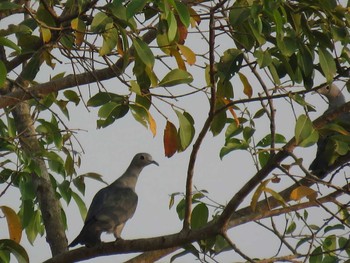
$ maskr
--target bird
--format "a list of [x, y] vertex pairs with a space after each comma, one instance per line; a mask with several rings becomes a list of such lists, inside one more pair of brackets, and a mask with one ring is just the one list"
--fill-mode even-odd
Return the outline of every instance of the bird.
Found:
[[[336, 134], [336, 132], [332, 132], [325, 134], [320, 134], [320, 137], [317, 143], [317, 150], [315, 159], [310, 163], [309, 169], [312, 173], [318, 177], [323, 177], [330, 164], [332, 157], [334, 153], [334, 143], [331, 136]], [[345, 97], [340, 89], [333, 83], [331, 84], [323, 86], [316, 92], [326, 97], [329, 103], [328, 109], [324, 112], [326, 114], [332, 111], [346, 103]], [[333, 121], [340, 123], [340, 124], [350, 126], [350, 113], [343, 113]]]
[[124, 224], [134, 215], [138, 201], [138, 197], [135, 191], [135, 187], [139, 176], [143, 168], [151, 164], [160, 165], [155, 161], [149, 153], [139, 153], [135, 155], [126, 171], [116, 180], [111, 184], [97, 192], [93, 199], [86, 216], [82, 230], [76, 238], [70, 243], [68, 247], [73, 247], [79, 244], [85, 245], [87, 247], [93, 247], [101, 243], [101, 239], [100, 237], [103, 232], [113, 233], [117, 241], [120, 237]]

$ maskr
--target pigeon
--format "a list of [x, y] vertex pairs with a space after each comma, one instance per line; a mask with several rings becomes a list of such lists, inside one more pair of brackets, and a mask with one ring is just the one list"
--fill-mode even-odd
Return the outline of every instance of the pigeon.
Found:
[[[330, 164], [331, 159], [334, 153], [334, 143], [331, 137], [338, 133], [334, 132], [326, 135], [321, 134], [319, 139], [317, 143], [317, 150], [315, 159], [312, 162], [309, 169], [312, 173], [318, 177], [323, 177], [327, 170]], [[332, 111], [346, 103], [345, 98], [340, 89], [334, 84], [329, 84], [331, 85], [326, 85], [317, 90], [317, 94], [318, 93], [326, 97], [329, 103], [329, 106], [325, 113], [326, 114]], [[350, 113], [343, 113], [334, 121], [344, 126], [344, 124], [348, 126], [350, 125]]]
[[135, 192], [135, 188], [139, 175], [143, 168], [150, 164], [160, 165], [157, 162], [153, 160], [151, 155], [147, 153], [138, 153], [132, 160], [129, 166], [122, 176], [108, 186], [100, 190], [94, 197], [90, 206], [82, 229], [80, 233], [69, 245], [69, 248], [81, 243], [87, 247], [92, 247], [101, 243], [101, 239], [100, 237], [103, 232], [113, 233], [116, 239], [119, 239], [122, 230], [127, 220], [128, 220], [133, 216], [137, 206], [138, 198], [137, 194]]

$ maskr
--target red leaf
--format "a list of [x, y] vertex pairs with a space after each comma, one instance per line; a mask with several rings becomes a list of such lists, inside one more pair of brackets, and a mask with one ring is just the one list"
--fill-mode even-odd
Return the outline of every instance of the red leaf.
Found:
[[177, 150], [177, 144], [178, 146], [177, 139], [177, 130], [175, 126], [171, 122], [167, 121], [166, 126], [164, 132], [164, 144], [165, 156], [170, 158]]

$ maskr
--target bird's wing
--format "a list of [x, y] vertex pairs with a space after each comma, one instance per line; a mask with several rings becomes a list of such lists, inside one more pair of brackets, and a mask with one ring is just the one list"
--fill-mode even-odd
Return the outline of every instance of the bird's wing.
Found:
[[95, 196], [90, 207], [85, 221], [86, 223], [91, 220], [106, 221], [113, 220], [115, 225], [118, 225], [124, 223], [133, 216], [137, 205], [138, 199], [137, 195], [132, 189], [123, 187], [110, 187], [110, 186], [100, 190]]

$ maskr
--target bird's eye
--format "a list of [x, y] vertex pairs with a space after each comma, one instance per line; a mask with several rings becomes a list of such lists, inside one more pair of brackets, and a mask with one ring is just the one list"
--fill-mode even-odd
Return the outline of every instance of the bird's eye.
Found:
[[141, 160], [144, 160], [145, 158], [142, 154], [140, 157]]

